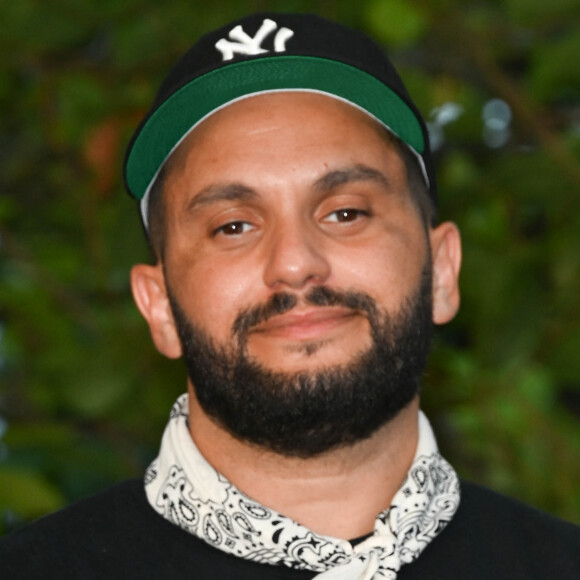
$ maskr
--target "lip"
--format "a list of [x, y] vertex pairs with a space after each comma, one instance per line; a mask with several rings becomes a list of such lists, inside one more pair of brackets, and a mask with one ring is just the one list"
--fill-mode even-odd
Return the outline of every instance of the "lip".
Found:
[[315, 309], [303, 311], [294, 311], [284, 314], [275, 316], [251, 329], [251, 334], [264, 335], [271, 337], [281, 337], [294, 340], [307, 340], [320, 339], [335, 329], [351, 321], [359, 313], [350, 309], [339, 307], [320, 307]]

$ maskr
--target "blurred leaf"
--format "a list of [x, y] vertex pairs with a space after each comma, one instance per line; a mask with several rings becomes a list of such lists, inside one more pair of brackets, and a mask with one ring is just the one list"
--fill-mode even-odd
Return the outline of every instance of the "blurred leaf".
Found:
[[554, 369], [554, 373], [560, 381], [567, 382], [577, 386], [580, 385], [580, 329], [576, 326], [572, 326], [567, 334], [565, 334], [564, 340], [549, 346], [549, 358], [550, 366]]
[[419, 7], [403, 0], [374, 0], [369, 3], [366, 13], [367, 24], [377, 38], [392, 46], [407, 46], [418, 40], [425, 31], [428, 25], [425, 16]]
[[7, 468], [0, 465], [0, 511], [10, 510], [18, 513], [24, 518], [36, 518], [43, 514], [61, 508], [65, 503], [65, 499], [56, 487], [50, 484], [39, 475], [20, 470]]
[[549, 39], [541, 43], [536, 43], [533, 54], [533, 67], [530, 77], [530, 91], [541, 101], [557, 100], [565, 100], [578, 103], [580, 99], [580, 63], [578, 57], [580, 53], [580, 29], [577, 27], [568, 34], [554, 39]]
[[86, 132], [87, 127], [97, 122], [104, 116], [108, 109], [109, 98], [107, 88], [98, 79], [81, 70], [61, 75], [54, 95], [56, 116], [53, 120], [53, 130], [60, 142], [82, 145]]
[[580, 7], [577, 0], [554, 0], [547, 2], [540, 0], [503, 0], [509, 14], [523, 24], [531, 25], [538, 24], [544, 24], [551, 21], [572, 22], [575, 16], [580, 16]]
[[85, 33], [85, 27], [78, 27], [78, 22], [72, 13], [68, 12], [64, 2], [56, 2], [48, 3], [37, 0], [22, 0], [14, 3], [6, 2], [2, 3], [2, 17], [5, 37], [5, 42], [17, 43], [25, 48], [26, 53], [31, 54], [38, 50], [57, 49], [79, 40]]

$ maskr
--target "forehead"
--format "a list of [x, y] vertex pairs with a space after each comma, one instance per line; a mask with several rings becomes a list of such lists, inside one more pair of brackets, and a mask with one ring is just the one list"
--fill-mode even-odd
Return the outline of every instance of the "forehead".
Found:
[[[315, 159], [326, 165], [369, 158], [377, 162], [394, 155], [398, 159], [394, 138], [385, 127], [368, 114], [350, 104], [324, 94], [294, 91], [259, 95], [246, 98], [218, 111], [195, 127], [182, 142], [166, 163], [165, 172], [167, 181], [186, 173], [199, 179], [203, 176], [227, 178], [246, 164], [246, 169], [253, 167], [262, 174], [281, 171], [305, 172], [316, 167]], [[219, 173], [212, 176], [212, 169]], [[290, 167], [294, 162], [300, 165]]]

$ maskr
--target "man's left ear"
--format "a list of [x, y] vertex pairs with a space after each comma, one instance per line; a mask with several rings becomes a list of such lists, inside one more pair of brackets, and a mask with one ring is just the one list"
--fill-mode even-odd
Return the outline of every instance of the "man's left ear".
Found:
[[432, 278], [433, 305], [432, 312], [433, 322], [437, 324], [443, 324], [451, 320], [456, 314], [459, 308], [460, 300], [458, 281], [462, 257], [460, 233], [456, 225], [451, 222], [444, 222], [430, 230], [430, 235], [433, 271]]

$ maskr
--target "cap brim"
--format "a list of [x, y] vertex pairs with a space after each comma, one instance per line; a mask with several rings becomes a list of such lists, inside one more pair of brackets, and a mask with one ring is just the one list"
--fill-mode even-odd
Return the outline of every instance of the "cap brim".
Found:
[[372, 75], [344, 63], [317, 57], [301, 56], [281, 56], [261, 59], [247, 60], [209, 72], [190, 81], [168, 98], [144, 123], [134, 141], [126, 159], [125, 174], [126, 183], [132, 195], [138, 199], [142, 199], [164, 162], [187, 133], [198, 123], [213, 112], [241, 98], [260, 93], [285, 90], [301, 90], [321, 92], [347, 101], [371, 114], [420, 155], [424, 152], [425, 144], [422, 129], [414, 113], [400, 97]]

